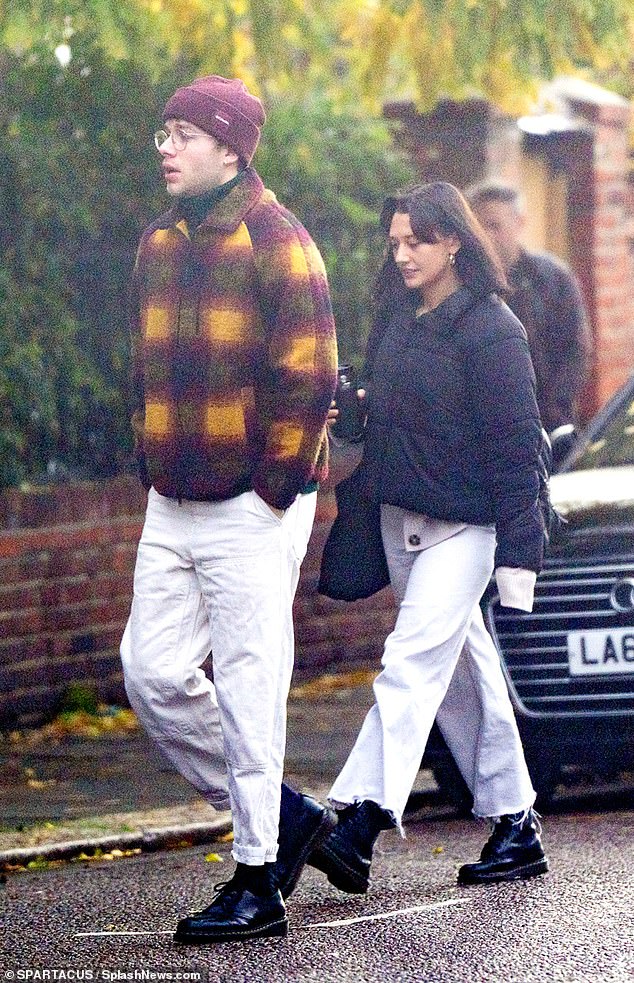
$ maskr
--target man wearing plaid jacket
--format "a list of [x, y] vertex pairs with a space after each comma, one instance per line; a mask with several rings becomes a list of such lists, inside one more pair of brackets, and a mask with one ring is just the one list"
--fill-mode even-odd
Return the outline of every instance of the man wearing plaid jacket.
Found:
[[[265, 118], [261, 103], [240, 81], [209, 75], [177, 90], [164, 107], [164, 128], [154, 135], [172, 208], [144, 231], [139, 247], [132, 284], [133, 427], [141, 476], [148, 490], [147, 512], [137, 556], [132, 607], [121, 648], [126, 687], [132, 707], [159, 748], [213, 806], [232, 809], [236, 873], [204, 913], [180, 921], [175, 940], [194, 944], [287, 933], [284, 902], [271, 873], [276, 858], [286, 724], [285, 710], [293, 663], [292, 601], [314, 517], [316, 488], [327, 472], [326, 418], [336, 383], [336, 341], [326, 274], [319, 252], [301, 223], [266, 189], [251, 163]], [[212, 650], [213, 683], [202, 667]]]

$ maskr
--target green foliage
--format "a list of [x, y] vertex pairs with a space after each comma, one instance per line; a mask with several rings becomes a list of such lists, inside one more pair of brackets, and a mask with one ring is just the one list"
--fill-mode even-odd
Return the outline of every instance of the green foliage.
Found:
[[281, 201], [295, 212], [308, 229], [322, 252], [328, 272], [337, 326], [341, 361], [358, 362], [363, 354], [370, 321], [370, 293], [385, 241], [377, 222], [384, 196], [412, 182], [412, 168], [393, 147], [389, 129], [383, 121], [370, 117], [357, 107], [338, 107], [327, 97], [315, 96], [304, 100], [280, 99], [270, 111], [255, 162], [259, 172]]
[[34, 63], [31, 57], [4, 57], [4, 99], [0, 130], [4, 151], [0, 171], [0, 194], [5, 205], [0, 237], [0, 486], [72, 473], [92, 478], [114, 473], [124, 462], [130, 448], [126, 404], [127, 378], [127, 283], [139, 231], [160, 206], [150, 134], [160, 116], [160, 93], [142, 71], [122, 62], [105, 61], [92, 43], [76, 46], [72, 67], [63, 73], [52, 57]]
[[98, 709], [98, 700], [96, 688], [92, 685], [76, 682], [69, 684], [59, 703], [57, 712], [61, 714], [70, 714], [79, 711], [96, 716]]
[[528, 112], [540, 85], [557, 74], [592, 74], [592, 80], [600, 82], [603, 73], [610, 75], [611, 83], [625, 94], [632, 94], [631, 49], [634, 33], [634, 7], [631, 0], [507, 0], [378, 0], [368, 5], [339, 4], [340, 28], [349, 41], [349, 66], [366, 99], [375, 99], [375, 105], [385, 98], [412, 97], [421, 109], [430, 110], [440, 98], [462, 99], [478, 95], [486, 98], [510, 113]]
[[[0, 0], [0, 42], [3, 48], [25, 59], [31, 66], [47, 63], [50, 54], [61, 44], [69, 44], [73, 48], [92, 49], [99, 60], [110, 62], [130, 61], [156, 77], [158, 68], [168, 51], [168, 25], [160, 10], [141, 0], [42, 0]], [[154, 41], [148, 45], [148, 38]]]
[[[0, 486], [73, 474], [86, 477], [108, 476], [126, 465], [131, 445], [126, 400], [128, 353], [126, 289], [139, 233], [166, 205], [151, 137], [167, 95], [183, 80], [166, 71], [157, 86], [146, 71], [126, 61], [107, 60], [91, 39], [76, 39], [70, 66], [63, 72], [53, 59], [7, 58], [5, 80], [6, 103], [0, 126], [5, 152], [0, 172], [0, 193], [7, 204], [0, 239], [3, 259], [0, 284]], [[410, 172], [392, 147], [387, 125], [352, 107], [344, 108], [325, 96], [301, 99], [279, 96], [268, 105], [269, 115], [256, 163], [267, 183], [306, 224], [323, 253], [329, 272], [343, 358], [359, 361], [369, 323], [369, 295], [381, 245], [376, 216], [384, 195], [410, 179]]]

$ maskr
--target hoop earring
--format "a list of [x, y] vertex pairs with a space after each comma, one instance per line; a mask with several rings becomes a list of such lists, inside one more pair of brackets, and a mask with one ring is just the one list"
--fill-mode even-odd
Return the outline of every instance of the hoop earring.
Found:
[[456, 262], [455, 253], [449, 253], [448, 256], [448, 263], [449, 267], [455, 267]]

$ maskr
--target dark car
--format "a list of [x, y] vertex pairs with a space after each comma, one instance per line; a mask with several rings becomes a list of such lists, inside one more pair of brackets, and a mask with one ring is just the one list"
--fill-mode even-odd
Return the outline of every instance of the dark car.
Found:
[[[634, 767], [634, 375], [583, 432], [551, 481], [551, 498], [568, 522], [550, 544], [542, 571], [537, 580], [533, 612], [529, 614], [501, 608], [493, 581], [482, 601], [486, 624], [498, 648], [533, 781], [541, 801], [547, 800], [565, 771], [581, 770], [603, 779]], [[442, 791], [457, 804], [466, 805], [468, 793], [444, 744], [436, 732], [423, 761], [431, 767]]]

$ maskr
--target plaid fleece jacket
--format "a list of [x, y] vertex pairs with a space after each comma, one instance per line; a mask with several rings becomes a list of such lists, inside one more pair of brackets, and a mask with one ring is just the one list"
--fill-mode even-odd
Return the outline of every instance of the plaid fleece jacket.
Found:
[[145, 230], [140, 243], [132, 283], [132, 365], [135, 406], [133, 424], [144, 483], [166, 496], [196, 500], [224, 500], [253, 488], [271, 505], [285, 509], [310, 481], [323, 480], [327, 473], [326, 416], [336, 383], [336, 337], [326, 276], [320, 253], [301, 224], [264, 186], [252, 168], [213, 208], [193, 234], [174, 208]]

